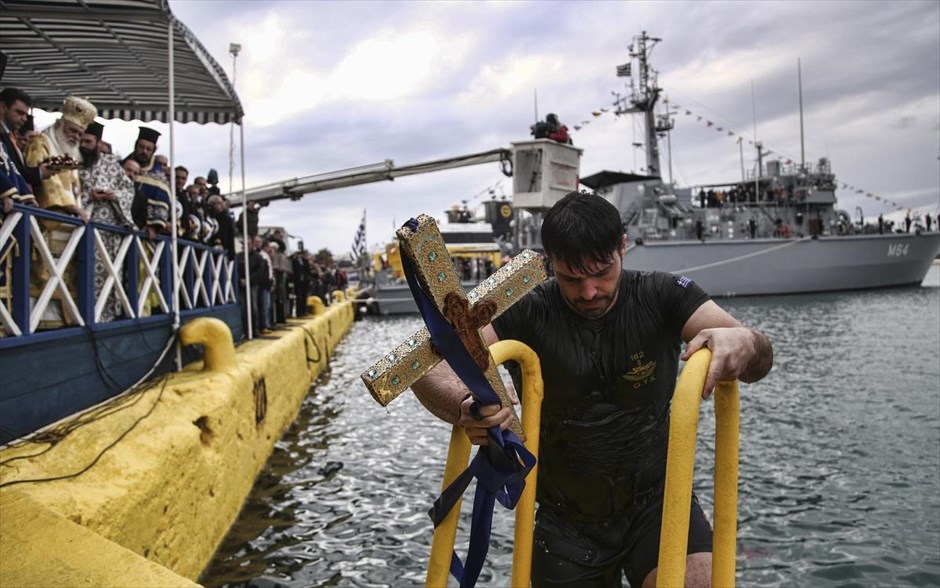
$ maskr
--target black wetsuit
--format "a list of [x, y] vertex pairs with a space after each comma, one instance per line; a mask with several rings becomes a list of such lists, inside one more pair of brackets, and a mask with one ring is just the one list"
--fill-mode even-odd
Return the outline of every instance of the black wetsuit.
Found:
[[[532, 348], [540, 358], [544, 383], [537, 493], [541, 514], [548, 509], [569, 521], [606, 526], [616, 520], [617, 527], [630, 526], [637, 517], [637, 504], [646, 504], [651, 496], [661, 492], [664, 481], [669, 423], [669, 408], [676, 381], [682, 328], [691, 315], [710, 298], [695, 284], [686, 278], [663, 273], [623, 271], [614, 308], [595, 321], [578, 316], [565, 302], [555, 280], [544, 283], [494, 321], [493, 326], [500, 339], [518, 339]], [[615, 563], [627, 548], [618, 546], [595, 564]], [[655, 567], [655, 558], [641, 567]]]

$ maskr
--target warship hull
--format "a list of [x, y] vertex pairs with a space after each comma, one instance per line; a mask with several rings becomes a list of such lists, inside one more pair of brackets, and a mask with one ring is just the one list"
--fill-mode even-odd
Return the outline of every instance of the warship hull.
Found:
[[690, 278], [713, 297], [752, 296], [869, 289], [919, 285], [933, 261], [940, 252], [940, 232], [914, 234], [885, 234], [783, 239], [776, 238], [745, 240], [709, 241], [674, 241], [636, 244], [629, 247], [623, 260], [627, 269], [665, 271]]

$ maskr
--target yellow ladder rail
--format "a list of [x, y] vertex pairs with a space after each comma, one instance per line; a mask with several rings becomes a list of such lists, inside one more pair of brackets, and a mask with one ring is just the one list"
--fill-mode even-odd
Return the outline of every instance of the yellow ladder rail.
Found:
[[[695, 450], [701, 394], [712, 354], [707, 348], [694, 353], [682, 371], [672, 401], [663, 515], [657, 579], [657, 587], [672, 587], [684, 585]], [[712, 575], [712, 585], [717, 588], [734, 587], [735, 581], [739, 431], [739, 394], [737, 380], [718, 383], [715, 394], [716, 430], [714, 500], [714, 521]]]
[[[512, 360], [517, 361], [522, 369], [523, 388], [522, 397], [522, 427], [526, 434], [526, 447], [537, 459], [538, 451], [543, 384], [539, 359], [533, 350], [519, 341], [505, 340], [496, 343], [489, 348], [496, 365]], [[535, 495], [538, 465], [527, 476], [524, 491], [516, 507], [513, 562], [512, 566], [511, 587], [526, 587], [530, 584], [534, 521]], [[447, 585], [462, 500], [458, 499], [452, 510], [434, 531], [425, 586], [437, 588]], [[460, 425], [454, 425], [441, 489], [446, 489], [467, 467], [472, 446]]]

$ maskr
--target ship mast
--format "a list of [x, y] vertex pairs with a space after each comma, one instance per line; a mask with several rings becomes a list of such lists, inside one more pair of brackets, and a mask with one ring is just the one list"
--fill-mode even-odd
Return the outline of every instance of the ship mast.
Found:
[[644, 143], [646, 151], [646, 171], [649, 175], [662, 177], [660, 162], [657, 134], [668, 132], [672, 127], [672, 122], [668, 115], [661, 117], [657, 124], [655, 113], [655, 106], [661, 92], [657, 82], [657, 72], [649, 66], [648, 59], [652, 49], [662, 39], [648, 36], [644, 30], [629, 48], [630, 59], [636, 59], [638, 66], [636, 82], [631, 78], [629, 106], [625, 106], [618, 97], [616, 114], [642, 113], [644, 121]]
[[804, 131], [803, 108], [802, 81], [801, 68], [801, 62], [798, 57], [798, 78], [799, 98], [800, 120], [800, 132], [801, 154], [801, 160], [800, 171], [804, 173], [806, 169], [805, 164], [805, 152]]

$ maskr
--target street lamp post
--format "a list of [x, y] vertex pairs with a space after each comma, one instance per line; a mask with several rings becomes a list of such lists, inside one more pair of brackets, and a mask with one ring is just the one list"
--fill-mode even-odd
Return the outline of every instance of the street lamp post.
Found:
[[[244, 118], [238, 121], [240, 129], [241, 163], [241, 189], [242, 219], [242, 251], [245, 275], [243, 275], [246, 324], [245, 326], [248, 339], [252, 339], [254, 335], [252, 327], [253, 314], [249, 268], [249, 252], [251, 245], [248, 235], [248, 219], [245, 186], [244, 146]], [[230, 129], [229, 185], [229, 194], [233, 194], [234, 156], [234, 131], [235, 121], [232, 121]], [[232, 87], [234, 91], [236, 81], [236, 61], [242, 45], [235, 43], [230, 43], [229, 52], [232, 56]]]
[[[229, 194], [233, 192], [234, 155], [234, 128], [235, 124], [233, 120], [230, 126], [230, 140], [229, 163]], [[232, 56], [232, 86], [235, 87], [236, 79], [236, 63], [237, 57], [241, 49], [241, 44], [230, 43], [229, 52]]]

